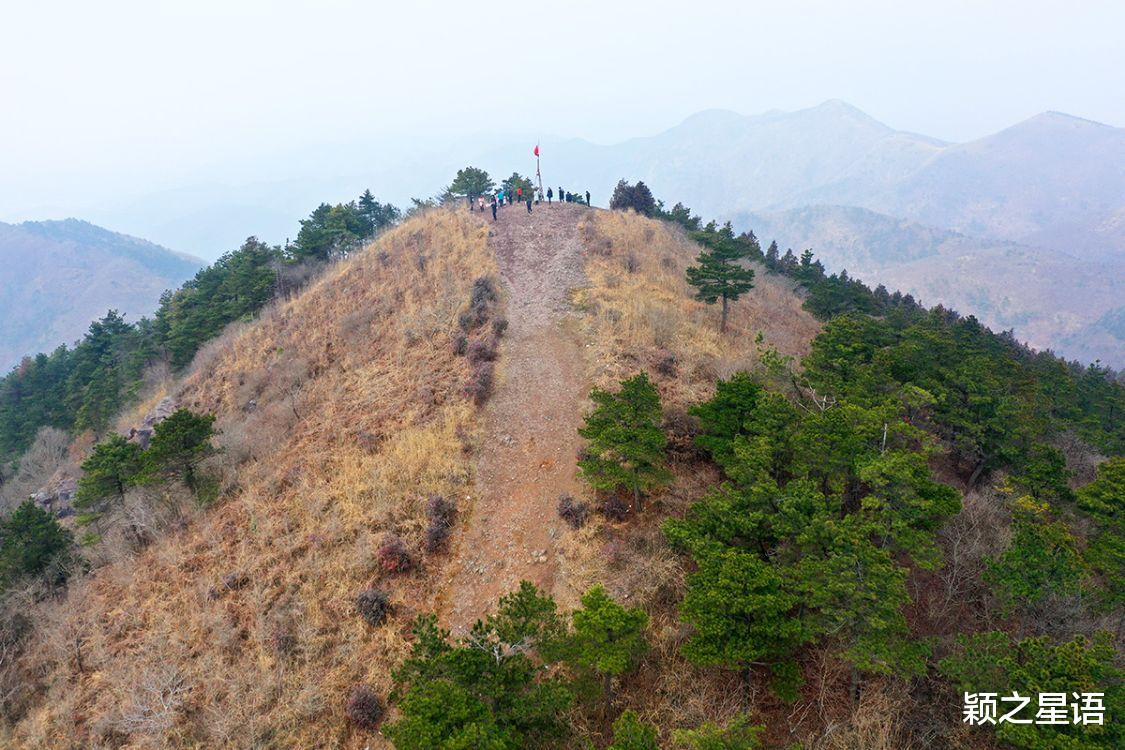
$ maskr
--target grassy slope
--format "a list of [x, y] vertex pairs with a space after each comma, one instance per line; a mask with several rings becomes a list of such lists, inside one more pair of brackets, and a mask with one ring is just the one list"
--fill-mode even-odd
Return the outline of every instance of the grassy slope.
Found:
[[[88, 747], [122, 741], [130, 707], [156, 703], [153, 693], [178, 680], [188, 687], [179, 717], [167, 734], [156, 720], [136, 727], [126, 740], [132, 747], [365, 747], [366, 738], [351, 737], [342, 716], [342, 698], [354, 682], [368, 682], [385, 694], [389, 686], [388, 666], [404, 652], [404, 629], [413, 611], [428, 609], [432, 580], [424, 572], [381, 581], [374, 555], [383, 534], [393, 529], [418, 550], [423, 502], [428, 493], [462, 496], [470, 475], [468, 449], [476, 411], [460, 394], [468, 366], [453, 354], [449, 338], [475, 277], [496, 271], [481, 227], [463, 217], [436, 211], [408, 222], [325, 276], [297, 298], [273, 308], [258, 322], [230, 331], [201, 354], [179, 390], [186, 406], [218, 414], [228, 500], [181, 532], [159, 541], [138, 559], [101, 569], [53, 614], [53, 629], [78, 633], [83, 645], [81, 673], [65, 639], [48, 638], [38, 648], [50, 693], [19, 727], [14, 743], [30, 747]], [[390, 591], [399, 613], [388, 627], [372, 630], [354, 612], [355, 595], [375, 582]], [[296, 648], [287, 656], [278, 646], [295, 637]]]

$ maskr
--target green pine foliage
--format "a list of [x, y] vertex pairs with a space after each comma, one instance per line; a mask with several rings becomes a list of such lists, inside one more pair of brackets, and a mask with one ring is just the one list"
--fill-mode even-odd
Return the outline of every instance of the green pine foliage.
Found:
[[675, 730], [672, 735], [674, 746], [683, 750], [755, 750], [761, 746], [759, 736], [762, 732], [763, 726], [753, 724], [749, 715], [742, 714], [723, 726], [711, 722], [707, 722], [692, 730]]
[[380, 230], [397, 222], [401, 216], [399, 210], [390, 204], [380, 204], [369, 191], [365, 191], [360, 200], [334, 205], [323, 203], [316, 208], [307, 219], [301, 220], [298, 235], [294, 246], [288, 249], [296, 261], [315, 262], [324, 262], [344, 257], [358, 248]]
[[692, 234], [705, 248], [696, 259], [697, 265], [688, 268], [686, 272], [688, 283], [697, 289], [696, 298], [709, 304], [721, 302], [721, 315], [720, 332], [726, 331], [730, 303], [736, 301], [743, 294], [753, 288], [754, 270], [745, 266], [745, 262], [760, 255], [760, 247], [752, 236], [735, 236], [729, 221], [718, 231], [702, 231]]
[[610, 200], [610, 208], [614, 210], [624, 210], [633, 209], [636, 213], [646, 216], [652, 216], [657, 214], [658, 206], [649, 187], [639, 180], [636, 184], [630, 184], [622, 178], [615, 187]]
[[1115, 455], [1125, 449], [1125, 423], [1115, 418], [1125, 410], [1125, 390], [1096, 368], [1077, 371], [1046, 355], [1031, 355], [1008, 339], [991, 334], [973, 318], [964, 318], [940, 309], [921, 314], [880, 319], [847, 314], [828, 322], [804, 361], [806, 380], [820, 391], [866, 404], [898, 402], [905, 408], [904, 417], [935, 432], [948, 446], [965, 478], [973, 484], [999, 467], [1029, 467], [1028, 477], [1035, 483], [1049, 482], [1056, 493], [1063, 492], [1059, 465], [1038, 447], [1052, 435], [1072, 429], [1100, 449]]
[[78, 523], [84, 525], [96, 521], [113, 506], [124, 502], [126, 490], [133, 484], [141, 470], [141, 448], [135, 443], [129, 442], [124, 436], [114, 433], [107, 439], [95, 445], [90, 455], [81, 465], [82, 475], [78, 481], [74, 505], [79, 514]]
[[382, 730], [399, 750], [459, 750], [463, 748], [489, 748], [513, 750], [549, 747], [567, 733], [564, 713], [574, 698], [564, 677], [551, 673], [538, 648], [560, 628], [553, 603], [526, 582], [516, 594], [503, 598], [495, 614], [476, 624], [469, 635], [454, 641], [448, 632], [439, 629], [433, 616], [421, 616], [415, 625], [412, 653], [393, 674], [400, 718]]
[[199, 489], [196, 473], [198, 464], [216, 452], [211, 440], [214, 433], [213, 426], [215, 417], [211, 415], [197, 415], [186, 409], [179, 409], [156, 425], [150, 444], [143, 454], [143, 469], [134, 480], [143, 483], [179, 478], [193, 493]]
[[[1059, 748], [1078, 750], [1108, 750], [1125, 746], [1125, 725], [1116, 719], [1125, 711], [1125, 673], [1115, 665], [1116, 651], [1111, 633], [1100, 632], [1091, 641], [1081, 636], [1054, 646], [1047, 637], [1033, 637], [1015, 641], [1004, 632], [992, 631], [958, 638], [958, 651], [940, 662], [941, 672], [955, 684], [957, 691], [973, 693], [986, 692], [1009, 696], [1014, 692], [1031, 697], [1033, 707], [1040, 693], [1064, 693], [1069, 704], [1075, 693], [1096, 692], [1105, 694], [1105, 722], [1101, 725], [1000, 723], [982, 731], [995, 731], [996, 737], [1011, 746], [1031, 750], [1052, 750]], [[1029, 707], [1019, 719], [1035, 719], [1034, 709]], [[1009, 710], [1016, 704], [1004, 704]]]
[[1048, 506], [1027, 496], [1014, 501], [1011, 540], [1007, 549], [995, 559], [987, 560], [984, 580], [997, 590], [1007, 610], [1038, 602], [1051, 595], [1064, 596], [1077, 594], [1080, 590], [1086, 571], [1078, 549], [1078, 542], [1066, 524], [1051, 518]]
[[638, 661], [649, 649], [644, 634], [648, 624], [648, 616], [638, 608], [627, 609], [610, 598], [601, 585], [594, 587], [581, 598], [581, 608], [573, 612], [573, 634], [571, 640], [571, 659], [579, 666], [592, 669], [601, 677], [606, 716], [610, 713], [614, 700], [614, 679], [635, 668]]
[[174, 368], [181, 368], [189, 363], [203, 343], [215, 336], [228, 324], [257, 312], [273, 297], [276, 288], [278, 267], [284, 260], [280, 248], [268, 246], [252, 236], [236, 251], [225, 254], [211, 265], [201, 270], [177, 291], [166, 293], [155, 316], [155, 327]]
[[646, 494], [666, 484], [672, 478], [666, 467], [666, 452], [667, 439], [660, 426], [662, 415], [659, 392], [645, 372], [621, 382], [620, 390], [615, 393], [595, 388], [589, 395], [596, 407], [586, 418], [578, 433], [587, 440], [584, 456], [578, 462], [581, 472], [589, 484], [597, 490], [613, 492], [623, 489], [631, 492], [637, 511], [643, 510], [643, 499]]
[[627, 710], [613, 723], [613, 740], [606, 750], [659, 750], [658, 740], [658, 730], [654, 725], [641, 721], [634, 711]]
[[522, 176], [518, 172], [514, 172], [509, 177], [502, 181], [501, 186], [507, 195], [511, 196], [514, 201], [517, 195], [517, 190], [522, 190], [522, 198], [526, 200], [533, 197], [534, 185], [530, 178]]
[[1098, 467], [1096, 480], [1077, 490], [1077, 506], [1087, 514], [1093, 523], [1093, 528], [1085, 555], [1088, 563], [1101, 581], [1100, 593], [1103, 605], [1109, 610], [1125, 608], [1125, 458], [1117, 457], [1105, 461]]
[[473, 199], [491, 194], [495, 189], [495, 184], [486, 170], [470, 166], [468, 166], [458, 171], [453, 181], [445, 191], [451, 195], [468, 197]]
[[7, 518], [0, 518], [0, 592], [24, 576], [47, 575], [53, 583], [60, 583], [66, 579], [66, 566], [73, 543], [71, 533], [60, 525], [52, 514], [40, 508], [30, 499], [19, 505]]
[[[689, 510], [687, 517], [666, 522], [665, 533], [674, 545], [690, 554], [696, 563], [679, 613], [694, 629], [682, 652], [692, 662], [741, 670], [747, 679], [752, 665], [768, 666], [776, 694], [793, 699], [797, 681], [795, 658], [800, 648], [815, 641], [830, 644], [859, 671], [884, 674], [916, 675], [924, 669], [925, 644], [912, 639], [902, 611], [908, 603], [906, 558], [921, 567], [934, 567], [940, 558], [933, 538], [941, 522], [960, 508], [956, 491], [934, 480], [920, 448], [921, 431], [903, 422], [890, 407], [866, 407], [845, 403], [800, 410], [778, 395], [756, 392], [744, 375], [719, 384], [714, 399], [694, 410], [701, 418], [703, 440], [729, 479]], [[717, 416], [729, 411], [738, 417], [724, 421]]]

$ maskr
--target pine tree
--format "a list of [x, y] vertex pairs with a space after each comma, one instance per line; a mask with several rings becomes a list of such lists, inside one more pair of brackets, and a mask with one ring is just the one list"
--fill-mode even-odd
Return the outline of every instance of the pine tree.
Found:
[[390, 203], [383, 204], [376, 200], [368, 188], [361, 195], [358, 201], [358, 208], [365, 220], [365, 226], [366, 232], [364, 236], [371, 236], [380, 230], [397, 222], [400, 217], [400, 211]]
[[[11, 515], [0, 520], [0, 592], [20, 576], [41, 574], [66, 558], [73, 542], [70, 532], [59, 525], [53, 515], [35, 505], [30, 499], [22, 503]], [[56, 579], [62, 579], [64, 572], [59, 565]]]
[[601, 585], [594, 587], [581, 598], [582, 607], [572, 614], [574, 630], [572, 641], [574, 662], [582, 666], [591, 668], [601, 675], [605, 705], [605, 714], [609, 716], [614, 701], [613, 680], [634, 668], [637, 661], [649, 648], [643, 633], [649, 621], [647, 615], [638, 608], [626, 609], [609, 597]]
[[697, 258], [698, 265], [687, 269], [687, 282], [697, 289], [696, 298], [709, 304], [721, 301], [722, 309], [720, 332], [726, 332], [729, 303], [735, 301], [744, 293], [753, 287], [754, 271], [739, 265], [741, 261], [748, 260], [752, 254], [748, 246], [737, 241], [728, 222], [717, 234], [703, 232], [694, 234], [706, 247]]
[[674, 730], [673, 739], [675, 747], [685, 750], [757, 750], [760, 746], [759, 736], [763, 730], [762, 725], [754, 725], [747, 713], [736, 717], [724, 727], [711, 722], [707, 722], [692, 730]]
[[475, 199], [480, 196], [490, 194], [495, 188], [494, 182], [486, 171], [472, 166], [468, 166], [457, 171], [455, 178], [447, 189], [450, 194], [467, 197], [471, 199]]
[[666, 467], [665, 451], [667, 440], [660, 426], [662, 416], [659, 393], [646, 374], [642, 373], [622, 382], [617, 394], [594, 388], [589, 397], [597, 406], [586, 418], [578, 433], [588, 441], [584, 457], [577, 462], [582, 473], [594, 489], [610, 492], [625, 488], [631, 492], [637, 510], [642, 511], [644, 494], [667, 483], [672, 478]]
[[1036, 603], [1051, 594], [1066, 595], [1078, 593], [1085, 572], [1078, 550], [1077, 541], [1065, 523], [1050, 519], [1048, 506], [1029, 497], [1016, 499], [1013, 507], [1012, 536], [1008, 548], [995, 559], [987, 560], [984, 580], [998, 589], [1006, 608], [1011, 609]]
[[[939, 662], [940, 671], [953, 681], [957, 690], [966, 693], [987, 692], [1010, 695], [1014, 692], [1036, 699], [1039, 693], [1062, 693], [1071, 702], [1073, 693], [1104, 692], [1104, 722], [1100, 724], [1079, 724], [1067, 721], [1058, 724], [998, 722], [993, 728], [997, 738], [1007, 745], [1028, 750], [1047, 748], [1066, 748], [1070, 750], [1114, 750], [1125, 746], [1125, 724], [1112, 718], [1125, 713], [1125, 673], [1116, 665], [1117, 657], [1113, 634], [1103, 631], [1097, 632], [1091, 640], [1081, 635], [1055, 646], [1048, 637], [1033, 637], [1015, 641], [1005, 632], [992, 631], [959, 637], [957, 652]], [[1030, 711], [1015, 718], [1026, 719], [1034, 718]]]
[[[653, 216], [658, 210], [656, 201], [650, 189], [640, 180], [634, 186], [622, 179], [616, 186], [610, 200], [610, 208], [614, 210], [622, 210], [633, 209], [636, 213], [646, 216]], [[684, 208], [684, 214], [677, 216], [677, 220], [691, 221], [688, 210]], [[698, 223], [698, 217], [694, 221]]]
[[657, 739], [658, 733], [656, 727], [646, 722], [642, 722], [633, 711], [627, 710], [613, 723], [613, 740], [606, 750], [659, 750]]
[[141, 469], [141, 451], [138, 445], [127, 440], [124, 436], [115, 433], [105, 440], [95, 445], [91, 455], [80, 465], [83, 473], [78, 482], [73, 506], [80, 511], [79, 524], [85, 525], [99, 519], [114, 501], [119, 504], [124, 502], [126, 490], [136, 479]]
[[522, 196], [524, 200], [530, 198], [534, 189], [534, 185], [530, 179], [521, 175], [517, 172], [513, 172], [511, 176], [502, 181], [502, 187], [506, 193], [512, 196], [515, 201], [518, 189], [522, 189]]
[[[1102, 594], [1103, 604], [1112, 609], [1125, 607], [1125, 457], [1115, 457], [1107, 460], [1098, 466], [1096, 480], [1077, 490], [1078, 506], [1093, 519], [1095, 530], [1091, 536], [1086, 558], [1102, 580], [1104, 589]], [[1119, 632], [1125, 620], [1124, 614], [1119, 616]]]
[[211, 415], [197, 415], [186, 409], [179, 409], [157, 425], [148, 448], [144, 453], [144, 468], [138, 481], [150, 482], [176, 476], [193, 492], [197, 492], [197, 481], [195, 470], [199, 463], [215, 452], [211, 442], [215, 417]]
[[435, 748], [486, 748], [490, 750], [511, 750], [547, 746], [566, 732], [565, 712], [574, 698], [562, 677], [548, 673], [539, 651], [539, 635], [555, 631], [557, 624], [553, 603], [526, 582], [519, 591], [502, 599], [495, 615], [477, 622], [467, 636], [452, 642], [449, 632], [438, 628], [434, 615], [420, 616], [415, 625], [412, 653], [393, 674], [400, 719], [382, 729], [399, 750], [431, 750]]

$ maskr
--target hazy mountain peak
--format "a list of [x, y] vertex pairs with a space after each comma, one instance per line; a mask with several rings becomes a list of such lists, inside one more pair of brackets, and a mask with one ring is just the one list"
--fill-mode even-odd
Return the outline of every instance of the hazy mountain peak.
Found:
[[1055, 127], [1059, 126], [1084, 127], [1094, 129], [1101, 129], [1114, 130], [1118, 128], [1096, 121], [1053, 110], [1048, 110], [1033, 116], [1012, 127], [1018, 127], [1032, 125]]

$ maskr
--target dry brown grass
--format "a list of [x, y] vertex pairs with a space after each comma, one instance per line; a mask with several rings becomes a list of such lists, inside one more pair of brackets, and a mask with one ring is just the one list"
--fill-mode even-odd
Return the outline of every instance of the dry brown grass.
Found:
[[[615, 389], [619, 380], [646, 370], [660, 389], [667, 420], [683, 421], [685, 407], [712, 396], [716, 381], [739, 370], [758, 370], [761, 355], [768, 347], [794, 359], [804, 355], [821, 325], [801, 307], [802, 301], [790, 282], [759, 267], [754, 289], [732, 305], [728, 333], [718, 334], [719, 308], [696, 301], [684, 275], [702, 248], [677, 227], [625, 212], [596, 211], [588, 214], [580, 231], [587, 254], [585, 269], [589, 284], [575, 293], [574, 302], [594, 384]], [[736, 674], [694, 667], [678, 654], [688, 630], [676, 617], [675, 605], [683, 596], [685, 572], [682, 558], [669, 548], [659, 527], [664, 518], [682, 513], [719, 479], [713, 467], [692, 460], [690, 456], [677, 456], [671, 466], [675, 478], [642, 515], [615, 524], [596, 514], [580, 531], [567, 531], [563, 538], [569, 587], [579, 592], [598, 582], [620, 601], [645, 608], [653, 621], [648, 634], [654, 650], [641, 670], [626, 681], [621, 701], [665, 729], [694, 727], [704, 721], [727, 721], [746, 708]], [[762, 688], [754, 700], [757, 708], [769, 702]]]
[[591, 213], [581, 230], [589, 254], [586, 270], [590, 285], [575, 296], [582, 312], [586, 336], [593, 350], [596, 383], [605, 387], [642, 369], [651, 371], [670, 354], [673, 358], [676, 376], [661, 378], [661, 391], [666, 403], [696, 402], [709, 396], [716, 380], [739, 370], [754, 370], [763, 347], [772, 347], [785, 356], [802, 357], [821, 326], [805, 309], [791, 282], [757, 267], [756, 287], [732, 305], [727, 334], [718, 334], [719, 308], [695, 300], [684, 270], [693, 263], [701, 248], [676, 226], [627, 212], [601, 211]]
[[[133, 560], [107, 566], [73, 587], [66, 602], [51, 606], [32, 656], [50, 688], [44, 698], [16, 728], [8, 743], [23, 747], [198, 747], [355, 748], [384, 746], [378, 736], [353, 730], [343, 716], [350, 687], [365, 682], [385, 696], [390, 686], [389, 670], [408, 649], [404, 636], [412, 614], [431, 607], [435, 562], [412, 574], [388, 577], [379, 572], [375, 553], [384, 535], [394, 532], [420, 551], [426, 495], [463, 496], [471, 476], [470, 452], [477, 410], [460, 394], [469, 369], [449, 345], [474, 278], [496, 272], [482, 225], [450, 212], [434, 211], [407, 222], [329, 272], [297, 297], [268, 309], [256, 323], [235, 325], [201, 352], [186, 378], [174, 388], [153, 387], [151, 403], [172, 390], [185, 407], [216, 414], [225, 452], [217, 461], [225, 492], [221, 505], [180, 532], [159, 540]], [[355, 596], [376, 583], [390, 593], [394, 614], [385, 625], [372, 629], [355, 611]]]

